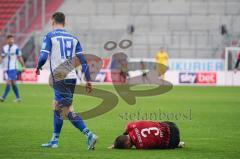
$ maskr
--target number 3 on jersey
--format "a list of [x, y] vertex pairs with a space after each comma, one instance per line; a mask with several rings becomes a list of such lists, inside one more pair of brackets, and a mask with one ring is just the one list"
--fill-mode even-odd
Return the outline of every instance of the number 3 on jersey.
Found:
[[58, 43], [59, 41], [60, 46], [61, 58], [64, 59], [70, 59], [72, 58], [73, 48], [73, 39], [71, 38], [66, 38], [60, 37], [58, 38], [57, 39]]
[[158, 134], [160, 133], [158, 128], [156, 127], [149, 127], [151, 128], [146, 128], [141, 130], [141, 135], [146, 138], [147, 136], [151, 134], [151, 131], [154, 132], [155, 137], [156, 136], [160, 135]]

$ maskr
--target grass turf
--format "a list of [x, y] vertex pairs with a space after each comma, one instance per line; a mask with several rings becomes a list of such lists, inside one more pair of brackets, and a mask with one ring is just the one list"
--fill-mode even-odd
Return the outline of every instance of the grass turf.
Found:
[[[119, 102], [117, 107], [113, 110], [103, 115], [86, 121], [89, 128], [99, 136], [99, 140], [96, 146], [96, 150], [90, 152], [86, 150], [86, 138], [66, 120], [60, 138], [60, 147], [57, 149], [51, 149], [41, 148], [40, 144], [46, 142], [51, 138], [52, 130], [52, 121], [53, 115], [51, 107], [53, 92], [47, 85], [20, 85], [21, 94], [23, 99], [22, 103], [12, 103], [14, 97], [12, 91], [6, 102], [0, 104], [0, 159], [20, 158], [31, 159], [49, 158], [53, 159], [68, 158], [99, 158], [103, 159], [124, 158], [145, 158], [152, 159], [161, 158], [165, 159], [178, 158], [190, 159], [199, 158], [203, 159], [206, 158], [224, 158], [240, 158], [240, 152], [240, 88], [238, 87], [175, 87], [169, 92], [160, 96], [148, 97], [138, 97], [136, 105], [130, 106], [119, 97]], [[112, 142], [116, 136], [122, 133], [126, 123], [135, 117], [141, 119], [148, 119], [152, 118], [165, 120], [170, 119], [175, 122], [180, 127], [182, 140], [186, 142], [186, 148], [173, 150], [108, 150], [107, 148]], [[87, 110], [98, 104], [101, 100], [83, 96], [75, 96], [74, 104], [76, 112]], [[115, 93], [113, 86], [95, 86]], [[157, 116], [149, 116], [152, 113], [158, 114]], [[0, 90], [3, 91], [4, 87], [2, 84]], [[158, 116], [161, 111], [161, 116]]]

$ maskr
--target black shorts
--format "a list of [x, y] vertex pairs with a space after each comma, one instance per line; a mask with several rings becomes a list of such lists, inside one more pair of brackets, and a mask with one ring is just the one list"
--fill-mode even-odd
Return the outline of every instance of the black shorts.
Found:
[[167, 148], [173, 149], [177, 148], [179, 144], [180, 140], [180, 133], [179, 129], [175, 123], [166, 121], [165, 122], [161, 122], [167, 124], [169, 126], [170, 130], [170, 138], [169, 147]]

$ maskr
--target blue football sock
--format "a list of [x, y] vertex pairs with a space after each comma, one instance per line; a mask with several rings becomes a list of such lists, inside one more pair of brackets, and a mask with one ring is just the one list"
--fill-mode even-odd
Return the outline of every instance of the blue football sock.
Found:
[[68, 118], [75, 127], [77, 128], [86, 135], [88, 135], [86, 136], [90, 135], [91, 132], [89, 131], [84, 122], [80, 116], [75, 114], [74, 112], [69, 112], [68, 114]]
[[88, 137], [93, 134], [92, 133], [88, 128], [84, 128], [86, 129], [82, 129], [84, 130], [82, 131], [84, 135], [86, 135]]
[[10, 84], [7, 84], [5, 90], [5, 91], [2, 97], [4, 100], [6, 98], [10, 90]]
[[56, 111], [55, 109], [54, 114], [54, 131], [52, 140], [53, 140], [56, 139], [54, 140], [58, 139], [63, 125], [63, 120], [60, 115], [59, 111]]
[[53, 133], [53, 135], [51, 141], [56, 141], [57, 140], [58, 141], [60, 134], [56, 133]]
[[12, 88], [17, 99], [19, 99], [20, 98], [19, 93], [19, 92], [18, 88], [16, 84], [14, 84], [13, 83]]

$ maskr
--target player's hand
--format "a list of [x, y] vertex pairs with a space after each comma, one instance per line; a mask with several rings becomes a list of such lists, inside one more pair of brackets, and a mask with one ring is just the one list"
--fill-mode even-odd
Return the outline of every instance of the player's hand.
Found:
[[114, 147], [114, 145], [112, 145], [107, 148], [109, 149], [113, 149]]
[[92, 85], [90, 82], [87, 82], [86, 85], [86, 92], [88, 93], [92, 92], [92, 88], [93, 90]]

